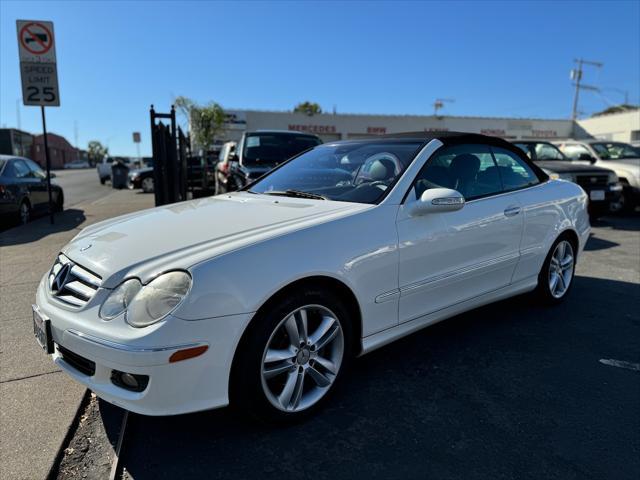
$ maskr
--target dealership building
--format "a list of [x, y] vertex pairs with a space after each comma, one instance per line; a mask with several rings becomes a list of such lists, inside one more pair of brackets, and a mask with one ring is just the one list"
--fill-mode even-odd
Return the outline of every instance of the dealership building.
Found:
[[[640, 119], [640, 110], [597, 117], [575, 123], [567, 119], [538, 119], [460, 116], [340, 114], [326, 113], [311, 115], [286, 111], [227, 110], [227, 119], [223, 133], [223, 139], [237, 141], [245, 130], [273, 129], [296, 131], [317, 134], [324, 142], [356, 138], [363, 138], [402, 132], [459, 131], [470, 132], [502, 137], [509, 140], [520, 139], [547, 139], [547, 140], [591, 137], [590, 128], [597, 132], [594, 136], [625, 141], [630, 141], [640, 133], [640, 127], [631, 117]], [[609, 131], [616, 131], [615, 138]]]

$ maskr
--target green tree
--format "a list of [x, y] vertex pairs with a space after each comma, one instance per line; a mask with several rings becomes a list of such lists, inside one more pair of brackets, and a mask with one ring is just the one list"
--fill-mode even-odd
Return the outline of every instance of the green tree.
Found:
[[318, 103], [306, 101], [298, 104], [294, 107], [294, 113], [304, 113], [310, 116], [322, 113], [322, 108]]
[[108, 154], [108, 148], [103, 146], [99, 141], [93, 140], [88, 143], [87, 152], [88, 158], [91, 165], [95, 165], [103, 160]]
[[191, 99], [183, 96], [179, 96], [174, 100], [174, 105], [189, 121], [190, 134], [195, 147], [206, 151], [210, 150], [214, 143], [215, 137], [219, 134], [223, 127], [225, 119], [225, 114], [223, 109], [217, 102], [210, 102], [205, 105], [199, 105]]

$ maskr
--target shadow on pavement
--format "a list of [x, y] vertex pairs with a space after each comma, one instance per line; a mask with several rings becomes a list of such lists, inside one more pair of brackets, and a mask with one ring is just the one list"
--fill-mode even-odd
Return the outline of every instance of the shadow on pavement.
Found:
[[594, 251], [607, 249], [615, 247], [620, 245], [619, 243], [597, 237], [592, 233], [589, 238], [585, 246], [585, 251]]
[[52, 234], [71, 230], [77, 228], [85, 219], [85, 215], [83, 210], [71, 208], [55, 214], [54, 218], [55, 224], [51, 225], [48, 216], [39, 218], [34, 220], [28, 224], [19, 226], [0, 232], [0, 246], [24, 244], [34, 242]]
[[[640, 416], [636, 415], [640, 388], [638, 373], [600, 365], [598, 359], [609, 358], [637, 362], [640, 349], [640, 310], [631, 310], [632, 298], [640, 298], [639, 284], [577, 276], [570, 296], [561, 306], [541, 307], [533, 295], [525, 295], [474, 310], [421, 331], [356, 360], [344, 386], [319, 414], [298, 425], [276, 428], [257, 425], [228, 409], [174, 417], [150, 417], [131, 415], [122, 459], [127, 470], [134, 479], [189, 478], [297, 478], [466, 478], [633, 478], [640, 469]], [[120, 426], [106, 422], [105, 427], [114, 442]]]

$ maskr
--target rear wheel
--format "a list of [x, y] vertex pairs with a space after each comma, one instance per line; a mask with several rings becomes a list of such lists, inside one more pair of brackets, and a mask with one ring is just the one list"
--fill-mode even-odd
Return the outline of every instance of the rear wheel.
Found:
[[152, 177], [148, 177], [143, 179], [141, 185], [142, 190], [146, 193], [150, 193], [153, 192], [154, 188], [154, 182]]
[[268, 311], [256, 318], [238, 350], [239, 354], [232, 373], [232, 402], [260, 420], [273, 423], [296, 421], [305, 417], [321, 407], [340, 380], [351, 355], [351, 322], [348, 311], [331, 291], [299, 290], [277, 301]]
[[28, 201], [27, 200], [23, 200], [20, 204], [19, 209], [19, 222], [23, 225], [28, 223], [31, 217], [31, 207]]
[[107, 179], [105, 177], [101, 177], [100, 179], [100, 183], [103, 185], [105, 184]]
[[555, 241], [544, 263], [538, 279], [538, 291], [545, 302], [554, 304], [563, 301], [572, 286], [575, 269], [575, 255], [576, 247], [565, 235]]
[[61, 212], [63, 211], [64, 203], [64, 197], [62, 192], [59, 192], [56, 198], [56, 200], [54, 206], [54, 211], [57, 212]]

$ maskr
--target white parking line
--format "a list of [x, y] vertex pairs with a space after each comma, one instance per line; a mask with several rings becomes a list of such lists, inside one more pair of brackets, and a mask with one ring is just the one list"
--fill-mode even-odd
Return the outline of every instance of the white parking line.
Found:
[[635, 371], [640, 371], [640, 364], [624, 361], [612, 359], [600, 359], [599, 362], [605, 365], [621, 368], [627, 369]]

